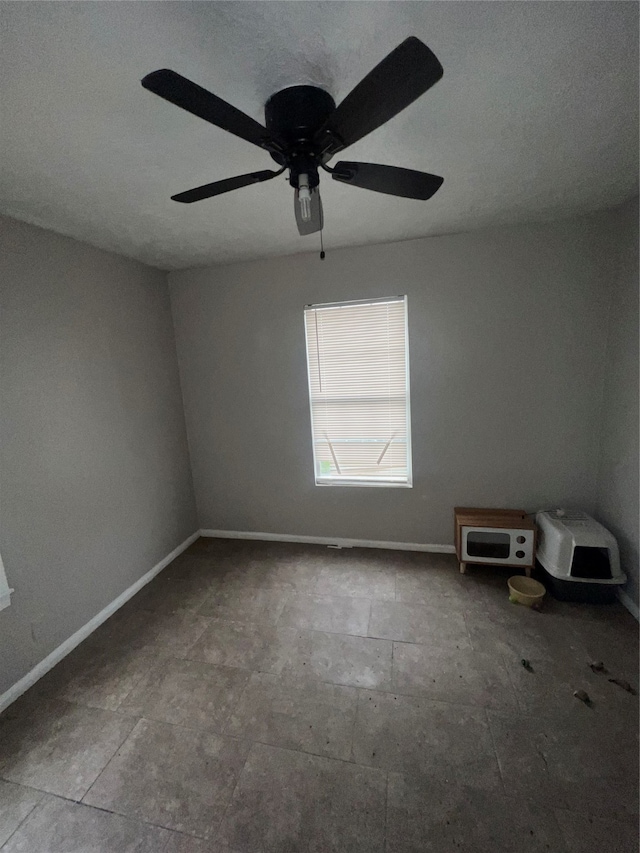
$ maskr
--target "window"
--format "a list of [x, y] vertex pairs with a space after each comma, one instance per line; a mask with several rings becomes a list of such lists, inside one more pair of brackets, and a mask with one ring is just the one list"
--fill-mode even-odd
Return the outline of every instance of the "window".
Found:
[[383, 299], [305, 306], [305, 321], [315, 480], [317, 485], [411, 486], [411, 468], [408, 349], [406, 296]]
[[1, 555], [0, 558], [0, 610], [1, 610], [10, 605], [10, 597], [13, 590], [9, 588], [3, 563]]

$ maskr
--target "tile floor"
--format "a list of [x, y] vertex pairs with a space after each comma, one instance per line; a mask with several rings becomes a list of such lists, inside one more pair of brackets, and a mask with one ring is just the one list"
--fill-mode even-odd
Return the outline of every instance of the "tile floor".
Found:
[[[541, 614], [508, 603], [505, 570], [473, 568], [462, 578], [452, 556], [201, 539], [0, 717], [0, 848], [3, 853], [435, 853], [636, 853], [638, 842], [638, 699], [607, 680], [618, 676], [638, 687], [638, 625], [620, 606], [594, 607], [549, 602]], [[589, 708], [571, 695], [580, 687], [594, 700]], [[587, 663], [604, 660], [609, 674], [593, 674]]]

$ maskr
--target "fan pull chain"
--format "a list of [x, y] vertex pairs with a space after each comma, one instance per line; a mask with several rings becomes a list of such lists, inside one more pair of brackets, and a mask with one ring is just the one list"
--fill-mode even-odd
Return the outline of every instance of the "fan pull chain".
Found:
[[320, 233], [320, 237], [321, 247], [320, 258], [322, 261], [325, 257], [325, 253], [323, 245], [323, 231], [321, 228]]

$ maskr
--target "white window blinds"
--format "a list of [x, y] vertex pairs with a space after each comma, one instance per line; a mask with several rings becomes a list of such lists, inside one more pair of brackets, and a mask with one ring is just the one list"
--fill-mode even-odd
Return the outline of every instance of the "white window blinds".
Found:
[[317, 484], [374, 485], [411, 486], [409, 383], [406, 296], [386, 299], [325, 305], [310, 305], [305, 308], [306, 339], [315, 475]]

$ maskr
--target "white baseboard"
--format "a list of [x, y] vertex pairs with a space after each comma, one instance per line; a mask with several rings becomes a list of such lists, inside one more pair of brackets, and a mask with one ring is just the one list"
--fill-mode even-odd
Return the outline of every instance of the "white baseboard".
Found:
[[634, 616], [636, 620], [640, 621], [640, 613], [638, 605], [634, 602], [632, 598], [622, 589], [618, 589], [618, 597], [620, 601], [627, 610]]
[[435, 553], [455, 553], [454, 545], [449, 545], [414, 543], [408, 543], [393, 541], [385, 541], [309, 536], [290, 534], [279, 534], [260, 532], [202, 529], [200, 531], [201, 537], [273, 541], [315, 544], [345, 548], [358, 547], [394, 550], [417, 551]]
[[21, 679], [0, 696], [0, 713], [32, 686], [94, 631], [115, 612], [156, 576], [161, 571], [196, 540], [200, 537], [200, 531], [196, 531], [144, 575], [128, 588], [70, 637], [55, 649]]

